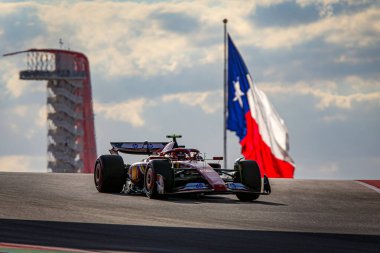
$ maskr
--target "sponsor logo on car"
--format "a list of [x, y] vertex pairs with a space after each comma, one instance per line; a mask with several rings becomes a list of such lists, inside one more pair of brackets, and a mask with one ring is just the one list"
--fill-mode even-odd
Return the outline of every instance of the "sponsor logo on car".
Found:
[[184, 190], [193, 190], [206, 189], [209, 188], [205, 185], [207, 184], [201, 183], [188, 183], [187, 185], [186, 183]]
[[247, 186], [246, 188], [243, 184], [239, 183], [227, 183], [227, 187], [232, 190], [247, 190]]

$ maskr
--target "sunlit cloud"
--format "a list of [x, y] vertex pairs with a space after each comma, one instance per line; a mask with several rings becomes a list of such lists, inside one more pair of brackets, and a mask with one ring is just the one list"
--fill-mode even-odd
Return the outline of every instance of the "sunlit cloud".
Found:
[[46, 126], [47, 117], [46, 110], [46, 105], [29, 104], [25, 105], [18, 105], [14, 107], [10, 108], [6, 108], [2, 110], [2, 114], [6, 117], [9, 129], [13, 134], [21, 136], [29, 140], [36, 136], [36, 134], [40, 133], [45, 130]]
[[46, 156], [39, 156], [19, 155], [13, 155], [9, 156], [0, 156], [0, 171], [5, 172], [46, 172], [46, 166], [47, 160]]
[[351, 109], [357, 103], [364, 104], [376, 107], [380, 107], [380, 92], [376, 91], [370, 92], [358, 92], [347, 94], [339, 91], [338, 87], [345, 86], [341, 84], [349, 84], [354, 86], [356, 83], [362, 86], [379, 85], [379, 82], [369, 81], [364, 80], [357, 77], [351, 77], [339, 83], [331, 81], [327, 81], [299, 82], [295, 84], [287, 84], [273, 83], [271, 84], [265, 83], [260, 86], [265, 92], [275, 94], [306, 95], [315, 97], [317, 100], [315, 107], [321, 111], [333, 106], [342, 109]]
[[119, 103], [105, 103], [95, 102], [94, 107], [95, 113], [104, 117], [104, 118], [116, 121], [120, 121], [128, 123], [135, 127], [141, 127], [145, 125], [144, 115], [143, 114], [146, 109], [155, 105], [155, 102], [144, 98], [138, 98], [140, 99], [130, 100], [125, 102]]
[[37, 114], [35, 118], [34, 122], [37, 127], [44, 128], [46, 127], [47, 113], [47, 107], [46, 105], [42, 105], [37, 111]]
[[364, 79], [359, 76], [353, 75], [349, 75], [351, 76], [347, 76], [344, 81], [342, 82], [353, 89], [351, 90], [358, 92], [360, 91], [375, 92], [380, 90], [380, 83], [379, 79], [371, 80]]
[[193, 46], [195, 36], [172, 32], [166, 28], [155, 18], [154, 14], [166, 12], [179, 13], [179, 17], [187, 15], [188, 11], [183, 4], [167, 3], [159, 3], [153, 4], [129, 2], [125, 3], [113, 2], [81, 2], [64, 6], [68, 10], [63, 12], [53, 6], [40, 6], [39, 16], [47, 25], [49, 33], [56, 34], [63, 30], [70, 30], [72, 34], [72, 42], [86, 47], [93, 65], [98, 69], [104, 70], [104, 74], [112, 76], [125, 75], [131, 76], [144, 74], [148, 76], [167, 74], [203, 62], [208, 62], [209, 54], [199, 55], [198, 47]]
[[[322, 18], [312, 23], [299, 25], [291, 27], [258, 27], [250, 18], [257, 6], [270, 6], [284, 1], [258, 1], [254, 3], [242, 3], [238, 1], [223, 1], [219, 3], [210, 0], [195, 2], [161, 2], [155, 3], [87, 1], [83, 2], [61, 2], [53, 5], [38, 3], [0, 4], [15, 13], [17, 7], [24, 5], [36, 9], [41, 22], [45, 24], [47, 33], [54, 37], [47, 41], [57, 40], [63, 34], [68, 34], [67, 43], [85, 51], [90, 57], [92, 66], [98, 71], [102, 71], [106, 75], [112, 76], [165, 75], [191, 67], [221, 60], [222, 54], [222, 18], [230, 17], [229, 31], [239, 39], [239, 45], [244, 46], [249, 45], [264, 49], [277, 49], [290, 48], [317, 39], [321, 39], [327, 43], [347, 47], [361, 47], [375, 44], [380, 42], [380, 8], [374, 7], [352, 14], [333, 15], [332, 5], [335, 1], [299, 1], [300, 6], [313, 4], [320, 9]], [[38, 34], [28, 44], [43, 45], [46, 36]], [[61, 11], [63, 7], [67, 11]]]
[[206, 92], [188, 92], [166, 95], [162, 97], [162, 102], [170, 102], [175, 101], [188, 106], [195, 107], [200, 107], [206, 114], [214, 113], [219, 110], [222, 106], [222, 91], [208, 91]]
[[188, 92], [165, 95], [154, 100], [151, 99], [143, 98], [134, 99], [123, 102], [115, 103], [102, 103], [94, 101], [94, 109], [96, 114], [110, 120], [126, 122], [135, 127], [141, 127], [145, 125], [145, 118], [144, 114], [147, 109], [157, 106], [157, 101], [162, 101], [163, 104], [172, 103], [177, 103], [192, 107], [198, 107], [207, 114], [214, 113], [222, 107], [221, 103], [222, 99], [222, 92], [217, 90], [218, 91], [194, 92]]
[[9, 62], [5, 62], [3, 66], [4, 68], [2, 72], [0, 69], [0, 73], [3, 75], [1, 77], [2, 81], [5, 85], [4, 95], [9, 96], [16, 98], [21, 96], [23, 94], [24, 90], [28, 87], [27, 83], [19, 80], [18, 71], [17, 67], [11, 63]]
[[333, 6], [331, 4], [325, 3], [318, 6], [319, 11], [319, 15], [322, 17], [331, 17], [333, 14]]
[[377, 44], [380, 40], [380, 7], [373, 7], [354, 14], [348, 14], [332, 15], [328, 9], [324, 17], [314, 22], [307, 24], [301, 24], [296, 26], [284, 27], [271, 27], [265, 28], [257, 27], [253, 24], [250, 28], [249, 34], [253, 36], [244, 36], [244, 34], [238, 34], [241, 38], [240, 45], [254, 45], [260, 48], [267, 49], [272, 49], [291, 48], [295, 46], [309, 42], [316, 39], [320, 39], [328, 44], [338, 45], [342, 47], [364, 47]]
[[20, 66], [25, 69], [26, 67], [22, 60], [18, 59], [14, 60], [9, 57], [4, 58], [0, 58], [1, 62], [0, 75], [0, 89], [1, 93], [0, 96], [9, 99], [16, 99], [27, 93], [32, 93], [36, 92], [38, 93], [42, 92], [46, 92], [46, 85], [44, 81], [30, 81], [20, 80], [19, 77]]

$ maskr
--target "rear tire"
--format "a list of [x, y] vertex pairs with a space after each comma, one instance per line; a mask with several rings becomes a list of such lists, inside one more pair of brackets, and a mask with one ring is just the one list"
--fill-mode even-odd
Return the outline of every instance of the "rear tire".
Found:
[[[235, 166], [235, 170], [236, 170], [234, 178], [234, 182], [242, 183], [243, 184], [251, 189], [251, 190], [259, 192], [261, 191], [261, 175], [259, 167], [255, 161], [249, 160], [240, 160]], [[236, 193], [237, 198], [241, 201], [245, 201], [246, 202], [255, 200], [259, 198], [260, 194], [254, 193]]]
[[102, 155], [96, 160], [94, 172], [94, 178], [95, 186], [99, 192], [106, 193], [117, 193], [121, 192], [126, 181], [126, 177], [124, 167], [124, 163], [122, 157], [117, 155]]

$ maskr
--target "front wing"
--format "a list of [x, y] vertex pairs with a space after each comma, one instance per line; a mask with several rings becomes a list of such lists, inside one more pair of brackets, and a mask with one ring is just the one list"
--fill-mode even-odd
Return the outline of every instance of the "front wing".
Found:
[[164, 194], [188, 194], [193, 193], [216, 194], [225, 194], [248, 193], [252, 193], [264, 195], [268, 195], [271, 193], [266, 191], [258, 192], [253, 190], [241, 183], [231, 182], [226, 182], [225, 185], [226, 187], [222, 190], [215, 188], [205, 183], [199, 182], [194, 182], [192, 183], [187, 183], [186, 185], [176, 188], [174, 188], [172, 192], [166, 193]]

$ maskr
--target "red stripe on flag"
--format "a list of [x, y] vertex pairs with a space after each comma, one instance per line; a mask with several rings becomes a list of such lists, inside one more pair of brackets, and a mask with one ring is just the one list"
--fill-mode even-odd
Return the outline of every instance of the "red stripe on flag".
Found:
[[251, 117], [251, 113], [249, 110], [245, 115], [246, 122], [247, 132], [245, 136], [240, 143], [242, 147], [242, 153], [246, 160], [255, 160], [258, 164], [260, 168], [262, 175], [263, 173], [270, 178], [293, 178], [295, 169], [293, 165], [286, 161], [280, 159], [274, 156], [269, 146], [264, 142], [262, 137], [259, 132], [259, 127], [255, 120]]

